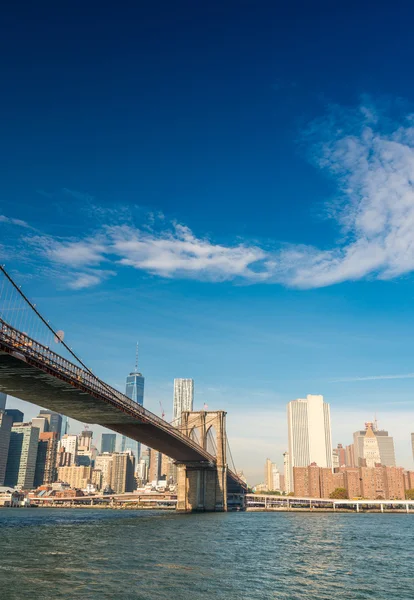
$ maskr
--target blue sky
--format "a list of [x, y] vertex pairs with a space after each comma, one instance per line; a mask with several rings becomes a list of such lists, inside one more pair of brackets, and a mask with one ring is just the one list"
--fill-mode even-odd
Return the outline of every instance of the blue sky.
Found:
[[270, 2], [214, 2], [204, 7], [180, 0], [148, 6], [126, 1], [115, 6], [39, 3], [22, 12], [11, 5], [4, 11], [5, 33], [0, 43], [9, 60], [1, 68], [2, 113], [0, 204], [0, 257], [52, 322], [65, 331], [72, 344], [94, 371], [122, 390], [126, 374], [133, 366], [135, 341], [141, 342], [140, 366], [146, 377], [146, 406], [160, 413], [160, 400], [171, 414], [173, 377], [195, 378], [197, 407], [226, 408], [235, 461], [254, 479], [260, 479], [266, 456], [280, 463], [286, 444], [285, 403], [308, 393], [322, 393], [331, 405], [334, 442], [351, 443], [351, 434], [377, 413], [379, 424], [395, 435], [399, 463], [412, 469], [409, 434], [414, 428], [412, 322], [414, 250], [414, 82], [409, 75], [414, 56], [411, 25], [414, 10], [409, 2], [349, 4], [293, 2], [287, 7]]

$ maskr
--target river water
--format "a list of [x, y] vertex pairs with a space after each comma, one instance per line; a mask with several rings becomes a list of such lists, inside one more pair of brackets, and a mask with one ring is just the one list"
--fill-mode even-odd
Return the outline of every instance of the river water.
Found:
[[414, 596], [414, 516], [399, 514], [221, 513], [186, 515], [153, 511], [127, 511], [88, 509], [0, 509], [0, 599], [52, 600], [56, 599], [167, 600], [241, 599], [326, 600], [337, 599], [412, 600]]

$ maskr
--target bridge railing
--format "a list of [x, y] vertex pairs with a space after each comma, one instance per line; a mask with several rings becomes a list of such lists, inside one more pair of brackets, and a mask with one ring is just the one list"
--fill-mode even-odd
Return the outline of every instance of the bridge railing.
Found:
[[215, 461], [214, 457], [200, 447], [197, 443], [161, 418], [131, 400], [119, 391], [102, 381], [92, 373], [84, 370], [25, 334], [7, 324], [4, 320], [0, 319], [0, 339], [13, 348], [16, 355], [22, 358], [31, 357], [48, 367], [67, 377], [72, 379], [104, 397], [115, 399], [123, 408], [138, 412], [145, 421], [156, 424], [163, 429], [177, 438], [183, 440], [186, 444], [205, 456], [206, 460]]

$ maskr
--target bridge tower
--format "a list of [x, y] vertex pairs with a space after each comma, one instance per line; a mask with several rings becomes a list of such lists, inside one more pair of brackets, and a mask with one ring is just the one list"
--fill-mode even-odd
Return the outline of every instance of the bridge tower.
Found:
[[216, 462], [198, 462], [193, 464], [185, 463], [177, 463], [177, 510], [182, 512], [201, 511], [227, 511], [227, 468], [226, 445], [226, 411], [204, 411], [194, 412], [186, 411], [181, 414], [181, 432], [194, 439], [206, 450], [208, 450], [208, 439], [215, 431], [215, 438], [213, 443]]

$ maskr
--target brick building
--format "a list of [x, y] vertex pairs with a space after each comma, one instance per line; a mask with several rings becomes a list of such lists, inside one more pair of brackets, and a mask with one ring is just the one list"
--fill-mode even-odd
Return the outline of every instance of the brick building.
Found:
[[385, 499], [404, 499], [407, 485], [414, 484], [414, 472], [410, 474], [404, 473], [402, 468], [395, 467], [377, 466], [372, 468], [364, 467], [355, 468], [349, 467], [341, 468], [338, 473], [334, 473], [328, 468], [320, 468], [313, 464], [308, 467], [293, 467], [294, 483], [294, 495], [298, 497], [329, 498], [330, 494], [337, 488], [346, 488], [348, 498]]

